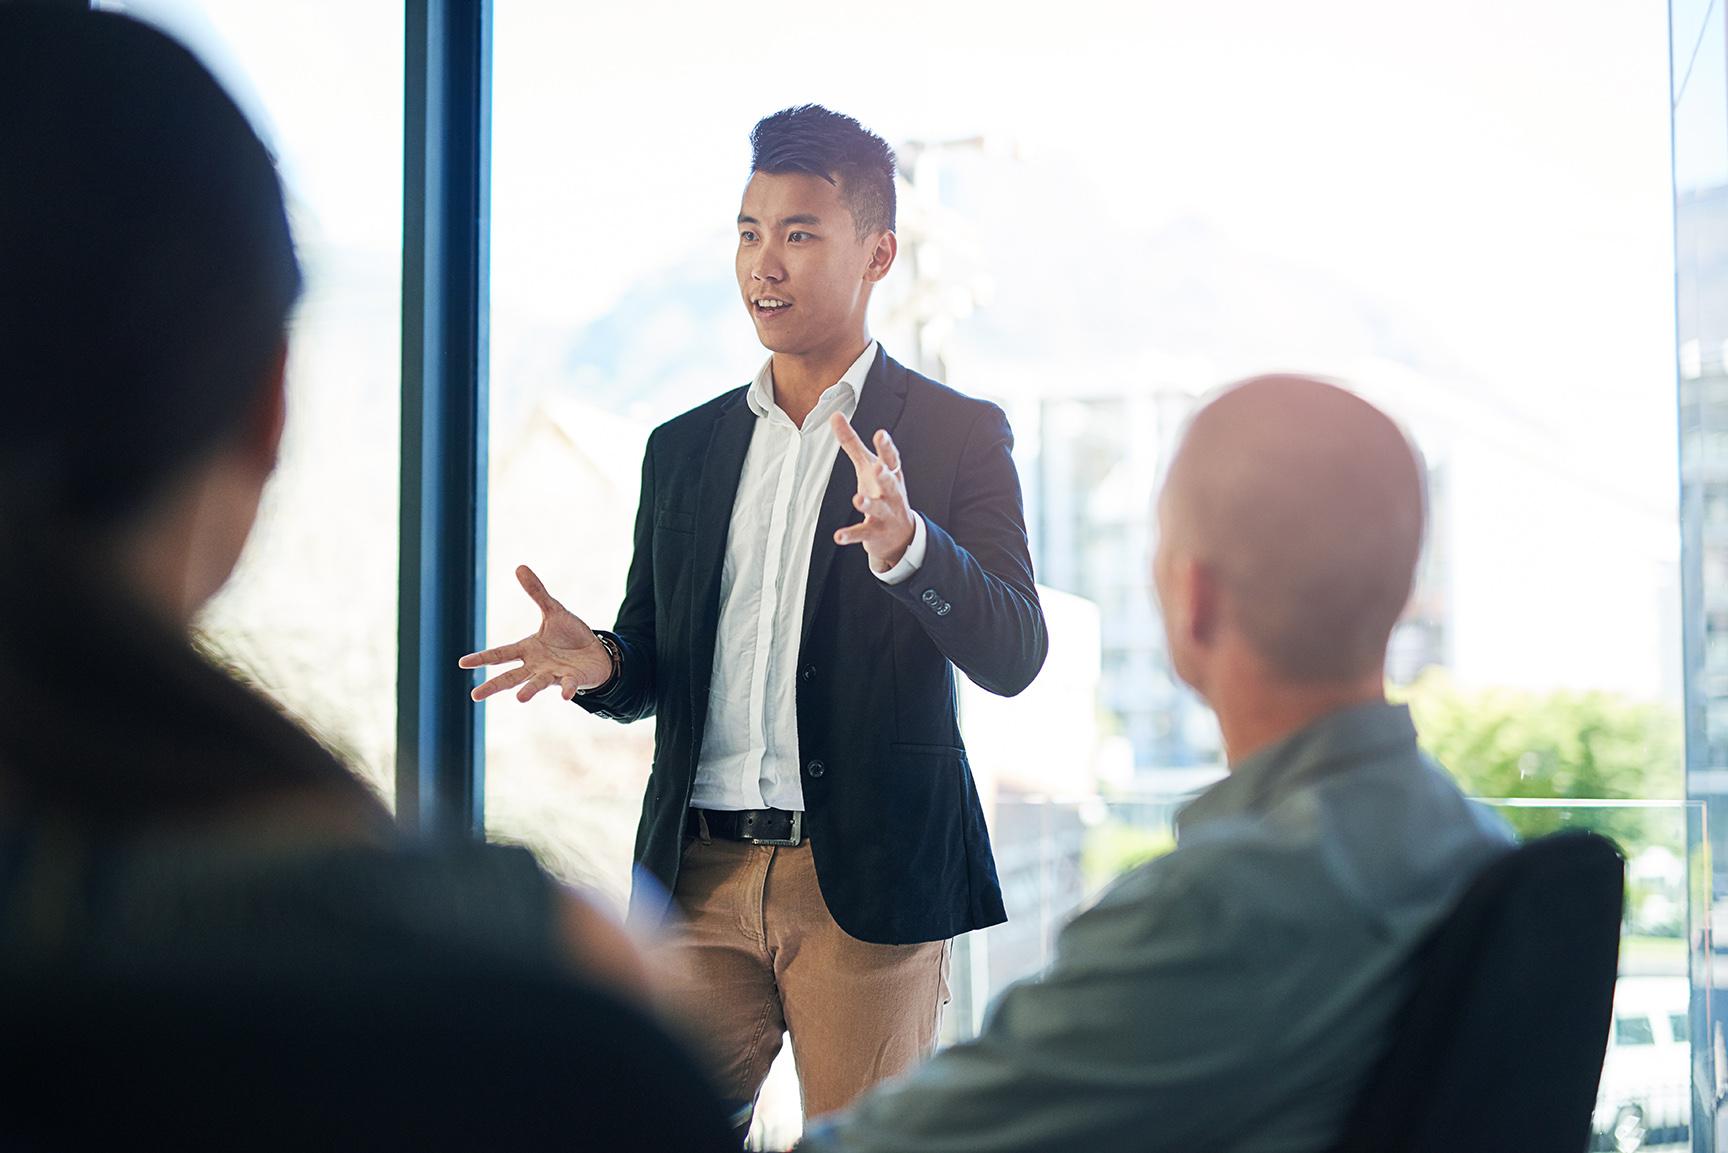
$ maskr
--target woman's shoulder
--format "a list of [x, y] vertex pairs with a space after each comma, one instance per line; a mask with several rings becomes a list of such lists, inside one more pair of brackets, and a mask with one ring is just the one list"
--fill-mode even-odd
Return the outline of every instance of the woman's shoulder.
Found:
[[392, 829], [313, 819], [289, 805], [280, 810], [111, 838], [45, 822], [0, 831], [0, 888], [6, 892], [0, 952], [121, 966], [206, 962], [251, 967], [477, 964], [582, 976], [645, 1000], [648, 981], [640, 952], [602, 901], [556, 880], [526, 847], [461, 839], [420, 839]]
[[400, 953], [482, 958], [538, 966], [558, 963], [559, 889], [525, 848], [465, 841], [422, 841], [393, 837], [369, 841], [242, 839], [227, 834], [139, 840], [91, 860], [89, 933], [94, 951], [248, 953], [321, 962], [349, 960], [359, 963]]

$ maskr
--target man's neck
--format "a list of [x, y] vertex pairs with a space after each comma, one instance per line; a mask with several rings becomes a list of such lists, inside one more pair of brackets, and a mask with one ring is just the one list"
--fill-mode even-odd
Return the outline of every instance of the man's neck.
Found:
[[1383, 673], [1377, 670], [1373, 675], [1347, 681], [1318, 684], [1296, 684], [1248, 681], [1227, 689], [1216, 689], [1210, 696], [1219, 723], [1228, 765], [1232, 767], [1245, 759], [1305, 729], [1325, 717], [1348, 708], [1385, 701]]
[[772, 358], [772, 379], [775, 402], [800, 428], [825, 391], [837, 383], [868, 346], [871, 338], [865, 331], [856, 340], [819, 352], [805, 355], [775, 352]]

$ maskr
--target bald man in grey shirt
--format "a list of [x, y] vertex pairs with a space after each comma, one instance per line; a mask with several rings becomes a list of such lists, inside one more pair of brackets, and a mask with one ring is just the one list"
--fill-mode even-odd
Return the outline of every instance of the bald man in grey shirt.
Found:
[[1465, 799], [1443, 771], [1420, 752], [1408, 712], [1383, 698], [1385, 646], [1410, 590], [1424, 523], [1422, 468], [1407, 439], [1386, 416], [1344, 390], [1303, 377], [1244, 381], [1205, 407], [1190, 425], [1160, 497], [1156, 580], [1175, 670], [1217, 711], [1231, 773], [1179, 816], [1177, 850], [1126, 875], [1060, 933], [1053, 965], [1038, 979], [1009, 988], [992, 1008], [979, 1039], [943, 1051], [920, 1070], [865, 1097], [850, 1112], [816, 1123], [801, 1149], [837, 1153], [1225, 1150], [1258, 1153], [1317, 1153], [1333, 1144], [1411, 986], [1410, 957], [1484, 865], [1511, 845], [1511, 834], [1495, 815]]

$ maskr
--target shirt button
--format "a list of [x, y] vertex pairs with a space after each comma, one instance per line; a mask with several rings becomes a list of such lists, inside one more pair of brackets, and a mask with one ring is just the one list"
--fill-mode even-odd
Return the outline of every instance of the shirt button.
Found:
[[823, 776], [826, 770], [824, 762], [818, 759], [810, 761], [807, 766], [807, 772], [810, 777], [815, 778], [819, 778]]

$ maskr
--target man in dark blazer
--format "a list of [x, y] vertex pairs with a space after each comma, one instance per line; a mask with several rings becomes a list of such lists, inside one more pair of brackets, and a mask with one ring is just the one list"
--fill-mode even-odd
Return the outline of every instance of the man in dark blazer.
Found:
[[664, 424], [648, 439], [627, 591], [613, 630], [595, 632], [557, 602], [525, 566], [517, 575], [544, 615], [534, 637], [463, 658], [464, 667], [521, 661], [474, 690], [475, 700], [515, 687], [521, 701], [551, 687], [602, 719], [656, 718], [656, 747], [635, 848], [638, 862], [661, 886], [637, 885], [632, 914], [659, 920], [671, 900], [682, 915], [674, 938], [690, 982], [689, 1011], [743, 1120], [787, 1031], [792, 1033], [807, 1114], [827, 1113], [930, 1052], [946, 988], [947, 940], [1005, 919], [984, 819], [958, 726], [954, 668], [989, 691], [1011, 696], [1030, 684], [1046, 656], [1046, 631], [1031, 569], [1010, 429], [1000, 408], [953, 391], [897, 364], [867, 333], [867, 303], [895, 257], [893, 151], [851, 118], [806, 105], [765, 118], [752, 133], [753, 167], [739, 216], [738, 285], [763, 343], [774, 355], [753, 381]]

